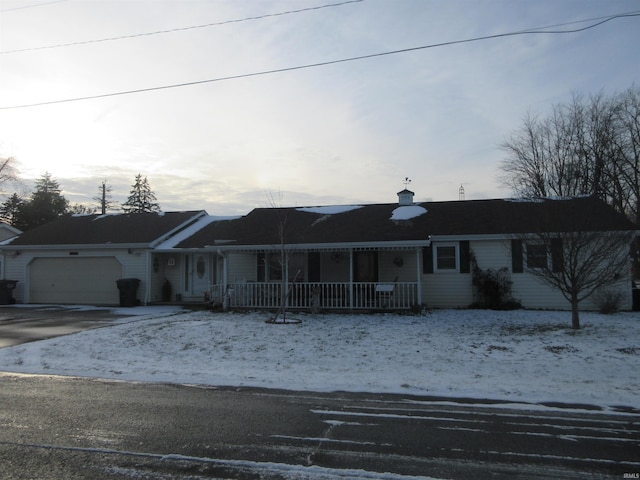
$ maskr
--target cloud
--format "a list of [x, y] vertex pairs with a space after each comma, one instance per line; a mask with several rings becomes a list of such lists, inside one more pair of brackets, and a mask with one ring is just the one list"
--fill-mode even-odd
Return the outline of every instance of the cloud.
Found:
[[[635, 45], [640, 42], [637, 20], [623, 19], [579, 34], [518, 36], [428, 49], [317, 68], [210, 83], [195, 86], [19, 110], [0, 110], [0, 139], [7, 154], [15, 156], [27, 181], [49, 171], [68, 191], [70, 201], [89, 202], [104, 179], [114, 186], [114, 197], [125, 200], [136, 173], [147, 175], [163, 209], [204, 209], [217, 214], [244, 213], [264, 203], [264, 191], [282, 191], [287, 205], [334, 203], [394, 202], [403, 178], [410, 176], [417, 199], [456, 200], [460, 183], [465, 185], [468, 199], [510, 195], [495, 179], [503, 154], [498, 147], [508, 133], [517, 127], [527, 110], [548, 111], [552, 103], [567, 100], [575, 89], [586, 93], [627, 88], [637, 77]], [[372, 1], [292, 15], [127, 40], [0, 56], [0, 106], [105, 93], [232, 76], [525, 29], [637, 9], [633, 0], [599, 3], [541, 1], [537, 2], [426, 2], [422, 0]], [[13, 12], [12, 21], [3, 23], [3, 50], [121, 35], [256, 16], [291, 9], [289, 2], [219, 2], [65, 2], [46, 7], [49, 15], [38, 17]], [[318, 4], [304, 1], [297, 8]]]

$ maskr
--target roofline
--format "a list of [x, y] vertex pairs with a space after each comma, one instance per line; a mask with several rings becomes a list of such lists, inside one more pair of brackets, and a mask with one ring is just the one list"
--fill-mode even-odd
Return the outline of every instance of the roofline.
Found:
[[177, 226], [171, 230], [163, 234], [159, 237], [151, 241], [149, 244], [152, 248], [166, 241], [172, 237], [177, 233], [182, 230], [188, 227], [201, 218], [208, 215], [205, 210], [198, 211], [186, 221]]
[[[508, 240], [516, 238], [521, 238], [538, 235], [541, 233], [539, 232], [514, 232], [512, 233], [490, 234], [473, 234], [465, 235], [461, 234], [449, 235], [445, 234], [445, 235], [434, 234], [430, 236], [431, 241], [439, 241], [486, 240]], [[586, 233], [606, 233], [617, 232], [624, 233], [635, 232], [635, 234], [640, 236], [640, 230], [634, 229], [627, 230], [607, 230], [583, 232]], [[564, 235], [568, 233], [574, 233], [571, 231], [569, 232], [541, 232], [547, 235]]]
[[48, 244], [32, 245], [13, 245], [9, 244], [5, 245], [0, 245], [0, 252], [5, 251], [18, 251], [57, 250], [94, 249], [148, 249], [152, 250], [154, 248], [148, 243], [98, 243], [94, 244], [62, 244], [58, 245]]
[[0, 224], [1, 226], [15, 234], [16, 236], [21, 234], [24, 233], [23, 231], [9, 224], [4, 222], [0, 222]]

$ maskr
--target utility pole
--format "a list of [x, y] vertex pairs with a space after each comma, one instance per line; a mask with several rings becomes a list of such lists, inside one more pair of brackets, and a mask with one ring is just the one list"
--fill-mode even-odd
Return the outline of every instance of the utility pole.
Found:
[[107, 190], [106, 181], [103, 181], [102, 185], [101, 186], [101, 214], [104, 215], [106, 214], [106, 196]]

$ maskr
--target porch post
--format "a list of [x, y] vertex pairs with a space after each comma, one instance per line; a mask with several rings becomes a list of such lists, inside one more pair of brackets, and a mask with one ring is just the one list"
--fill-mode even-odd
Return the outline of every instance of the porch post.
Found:
[[354, 291], [353, 284], [354, 280], [353, 257], [353, 247], [349, 251], [349, 270], [350, 274], [349, 281], [350, 286], [349, 291], [349, 302], [350, 309], [354, 309]]
[[146, 268], [145, 289], [144, 296], [143, 305], [147, 306], [150, 300], [151, 276], [152, 261], [151, 260], [151, 251], [147, 249], [146, 256]]
[[417, 284], [417, 294], [416, 299], [418, 305], [422, 305], [422, 262], [421, 260], [422, 250], [419, 246], [416, 250], [416, 262]]
[[229, 306], [227, 282], [228, 280], [228, 274], [227, 255], [220, 250], [218, 250], [218, 254], [222, 259], [223, 262], [222, 271], [223, 276], [222, 281], [222, 294], [223, 310], [228, 310]]
[[282, 299], [283, 308], [285, 309], [285, 313], [288, 306], [289, 300], [288, 296], [289, 290], [289, 253], [285, 254], [284, 263], [285, 263], [284, 268], [283, 274], [284, 280], [284, 291], [280, 294], [285, 296]]

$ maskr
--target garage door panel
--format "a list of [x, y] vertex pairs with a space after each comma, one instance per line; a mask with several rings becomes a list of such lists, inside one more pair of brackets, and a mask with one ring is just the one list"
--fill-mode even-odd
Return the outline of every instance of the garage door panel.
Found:
[[122, 277], [122, 267], [119, 261], [114, 257], [90, 257], [88, 258], [35, 258], [29, 268], [29, 303], [38, 303], [90, 304], [103, 305], [114, 305], [119, 303], [119, 294], [116, 284], [116, 280]]

